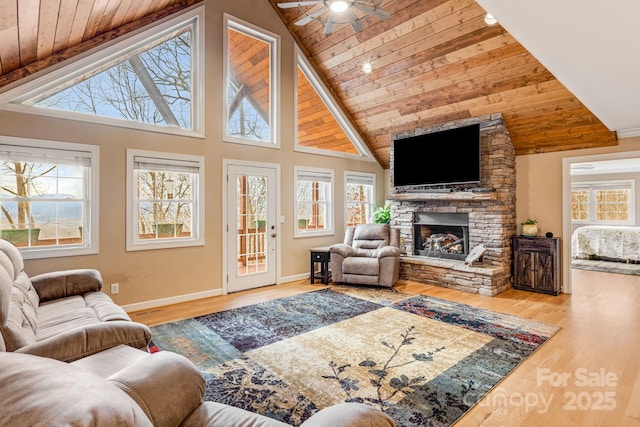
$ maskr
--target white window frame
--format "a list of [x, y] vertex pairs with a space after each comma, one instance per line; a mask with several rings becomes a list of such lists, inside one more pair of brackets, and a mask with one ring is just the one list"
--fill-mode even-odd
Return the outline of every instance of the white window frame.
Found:
[[[335, 188], [334, 171], [331, 169], [325, 169], [309, 167], [294, 166], [294, 221], [293, 225], [294, 229], [294, 238], [307, 237], [312, 237], [334, 235], [334, 215], [335, 193]], [[316, 175], [320, 178], [325, 179], [329, 178], [331, 187], [329, 193], [330, 200], [327, 203], [327, 209], [326, 228], [319, 230], [298, 230], [298, 204], [299, 202], [297, 198], [299, 177], [301, 174]]]
[[[572, 224], [581, 225], [635, 225], [635, 180], [631, 179], [627, 180], [586, 181], [577, 181], [571, 183], [571, 191], [581, 190], [585, 190], [589, 191], [589, 195], [588, 214], [589, 220], [585, 221], [579, 220], [571, 221]], [[605, 190], [606, 189], [630, 189], [629, 204], [629, 217], [628, 221], [605, 221], [596, 219], [596, 205], [595, 190]]]
[[[280, 36], [228, 14], [224, 12], [223, 19], [223, 68], [222, 91], [223, 97], [222, 101], [223, 107], [223, 142], [251, 145], [267, 148], [280, 149], [280, 65]], [[228, 107], [227, 102], [228, 68], [228, 29], [240, 32], [270, 44], [270, 124], [270, 141], [261, 141], [248, 138], [244, 138], [228, 134]]]
[[[205, 217], [205, 164], [204, 157], [180, 154], [131, 149], [127, 149], [127, 170], [126, 239], [126, 250], [131, 251], [198, 246], [204, 245]], [[193, 205], [192, 214], [192, 237], [178, 237], [166, 239], [139, 239], [137, 222], [139, 201], [137, 197], [137, 183], [135, 179], [135, 161], [140, 158], [153, 159], [154, 163], [162, 164], [170, 169], [172, 165], [186, 164], [198, 168], [196, 188], [192, 190]]]
[[[296, 57], [294, 75], [295, 80], [294, 120], [295, 124], [294, 141], [294, 151], [316, 154], [320, 154], [328, 156], [376, 162], [375, 158], [365, 141], [353, 125], [348, 117], [325, 84], [301, 50], [296, 46], [295, 53]], [[297, 69], [299, 66], [325, 105], [330, 111], [344, 132], [360, 154], [343, 153], [335, 151], [315, 148], [305, 147], [298, 144], [298, 133], [297, 128], [298, 118]]]
[[50, 156], [55, 159], [56, 154], [63, 158], [65, 153], [89, 159], [90, 165], [84, 176], [84, 192], [85, 190], [83, 208], [87, 214], [83, 215], [83, 243], [79, 245], [49, 246], [40, 246], [19, 248], [24, 259], [36, 259], [95, 254], [99, 253], [99, 229], [98, 225], [99, 211], [99, 147], [94, 145], [21, 138], [16, 137], [0, 136], [0, 149], [13, 150], [20, 152], [33, 153], [38, 156]]
[[[155, 132], [203, 138], [205, 134], [204, 105], [204, 6], [199, 6], [188, 10], [176, 16], [168, 17], [130, 35], [124, 36], [93, 49], [70, 64], [62, 63], [58, 66], [38, 73], [31, 80], [10, 85], [10, 89], [0, 95], [0, 109], [46, 116]], [[145, 46], [150, 41], [179, 30], [187, 26], [192, 26], [193, 31], [192, 48], [192, 97], [191, 103], [192, 113], [192, 129], [182, 129], [178, 127], [156, 125], [115, 118], [22, 104], [26, 100], [78, 78], [95, 69], [97, 64], [106, 64]]]
[[366, 219], [371, 221], [375, 207], [376, 185], [376, 175], [373, 173], [358, 172], [350, 171], [344, 171], [344, 223], [346, 228], [348, 225], [348, 211], [349, 203], [347, 200], [347, 186], [350, 180], [369, 181], [365, 183], [372, 185], [372, 200], [365, 203], [369, 205], [370, 217]]

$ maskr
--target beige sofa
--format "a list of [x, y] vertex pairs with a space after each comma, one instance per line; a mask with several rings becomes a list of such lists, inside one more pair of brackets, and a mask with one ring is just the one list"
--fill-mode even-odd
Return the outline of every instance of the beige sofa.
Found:
[[361, 224], [354, 227], [348, 227], [345, 234], [344, 243], [332, 245], [330, 251], [330, 266], [333, 281], [337, 283], [343, 283], [363, 285], [374, 285], [386, 287], [392, 287], [399, 278], [399, 271], [400, 251], [399, 246], [400, 236], [399, 229], [392, 228], [387, 224]]
[[69, 362], [101, 351], [122, 344], [146, 350], [150, 340], [150, 330], [144, 325], [132, 321], [122, 308], [115, 304], [108, 295], [101, 292], [102, 280], [100, 273], [95, 270], [72, 270], [49, 273], [29, 278], [25, 272], [23, 259], [18, 249], [5, 240], [0, 240], [0, 334], [0, 351], [25, 353], [52, 358]]
[[[70, 364], [51, 359], [17, 353], [0, 353], [0, 426], [60, 426], [64, 425], [106, 427], [120, 426], [193, 427], [197, 426], [234, 427], [282, 427], [287, 425], [267, 417], [216, 402], [203, 402], [205, 383], [201, 374], [189, 360], [175, 353], [163, 351], [153, 355], [127, 346], [119, 346], [79, 360]], [[348, 403], [333, 406], [320, 411], [303, 423], [302, 427], [395, 427], [393, 420], [377, 409], [359, 403]]]

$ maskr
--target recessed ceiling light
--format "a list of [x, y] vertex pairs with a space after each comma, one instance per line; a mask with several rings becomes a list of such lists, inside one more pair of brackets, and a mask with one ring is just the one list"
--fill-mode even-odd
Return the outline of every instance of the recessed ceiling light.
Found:
[[362, 68], [363, 72], [367, 73], [367, 74], [372, 72], [372, 66], [369, 62], [365, 62], [362, 66]]
[[496, 18], [491, 14], [489, 13], [487, 13], [484, 18], [485, 23], [488, 25], [495, 25], [497, 22]]
[[332, 1], [330, 5], [330, 9], [334, 12], [339, 13], [343, 12], [347, 10], [349, 6], [348, 2], [343, 0], [334, 0], [336, 1]]

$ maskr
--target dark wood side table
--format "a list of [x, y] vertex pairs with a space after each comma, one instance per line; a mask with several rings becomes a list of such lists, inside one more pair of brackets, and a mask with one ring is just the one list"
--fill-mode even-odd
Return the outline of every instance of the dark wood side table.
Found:
[[[324, 247], [316, 247], [310, 249], [310, 278], [311, 284], [314, 284], [314, 279], [320, 279], [324, 285], [328, 285], [331, 278], [331, 273], [329, 269], [330, 253], [330, 246], [326, 246]], [[320, 269], [319, 273], [316, 272], [316, 263], [320, 263]]]
[[555, 295], [558, 295], [561, 291], [561, 239], [557, 238], [513, 236], [513, 288]]

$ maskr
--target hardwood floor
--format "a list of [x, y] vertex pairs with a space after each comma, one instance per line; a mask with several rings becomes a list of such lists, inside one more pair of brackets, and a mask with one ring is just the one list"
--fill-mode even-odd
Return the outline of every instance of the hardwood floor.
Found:
[[[456, 427], [485, 426], [640, 426], [640, 276], [614, 274], [574, 269], [572, 273], [574, 294], [570, 295], [562, 294], [557, 297], [523, 291], [510, 290], [495, 297], [486, 297], [403, 280], [395, 286], [400, 290], [428, 295], [514, 315], [556, 325], [562, 328], [557, 334], [496, 387], [457, 423]], [[163, 323], [318, 289], [323, 285], [312, 285], [307, 280], [292, 283], [131, 313], [132, 319], [150, 325]]]

